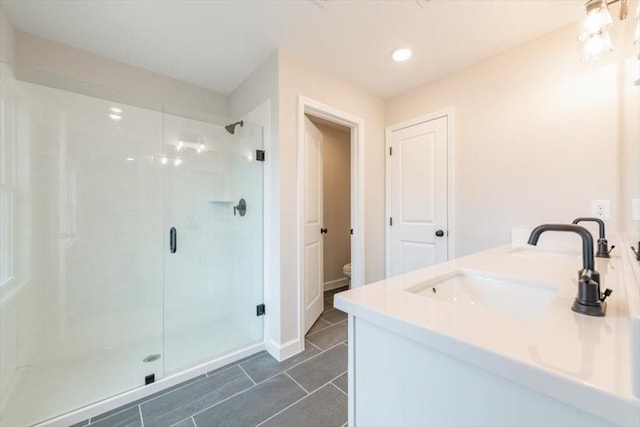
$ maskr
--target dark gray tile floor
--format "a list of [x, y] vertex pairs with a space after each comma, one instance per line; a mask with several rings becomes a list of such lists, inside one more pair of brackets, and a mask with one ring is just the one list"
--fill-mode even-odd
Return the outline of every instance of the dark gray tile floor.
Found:
[[110, 427], [169, 427], [250, 426], [254, 427], [303, 426], [341, 427], [347, 424], [347, 315], [333, 307], [333, 295], [346, 288], [325, 292], [325, 310], [306, 336], [306, 351], [280, 363], [266, 352], [262, 352], [139, 400], [87, 420], [73, 426]]

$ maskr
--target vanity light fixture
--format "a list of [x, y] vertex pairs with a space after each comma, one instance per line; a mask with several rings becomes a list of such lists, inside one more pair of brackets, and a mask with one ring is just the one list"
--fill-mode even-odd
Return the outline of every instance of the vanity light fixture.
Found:
[[109, 117], [113, 120], [118, 121], [122, 119], [122, 116], [121, 116], [117, 114], [109, 114]]
[[411, 57], [412, 53], [411, 49], [405, 48], [398, 48], [392, 52], [392, 59], [397, 62], [402, 62], [407, 60]]
[[619, 20], [624, 20], [628, 14], [628, 0], [588, 0], [585, 5], [586, 15], [582, 23], [578, 36], [578, 41], [583, 42], [582, 60], [585, 62], [590, 62], [598, 60], [602, 52], [607, 51], [612, 51], [613, 49], [609, 32], [613, 24], [613, 20], [608, 6], [615, 3], [620, 3]]
[[122, 109], [121, 109], [117, 107], [111, 107], [110, 109], [113, 113], [120, 114], [122, 113]]

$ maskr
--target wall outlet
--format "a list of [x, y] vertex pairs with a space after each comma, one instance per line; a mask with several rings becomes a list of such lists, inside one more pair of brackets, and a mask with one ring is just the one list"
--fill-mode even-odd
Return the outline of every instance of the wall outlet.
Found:
[[631, 219], [635, 221], [640, 221], [640, 199], [636, 198], [631, 200]]
[[592, 200], [592, 210], [591, 214], [595, 217], [604, 220], [609, 220], [611, 217], [611, 205], [610, 200]]

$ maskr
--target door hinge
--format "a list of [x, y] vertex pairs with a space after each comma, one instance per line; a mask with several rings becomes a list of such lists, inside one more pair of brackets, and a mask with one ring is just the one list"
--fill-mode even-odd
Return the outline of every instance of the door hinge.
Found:
[[392, 148], [390, 145], [389, 150], [389, 155], [392, 156]]
[[392, 226], [393, 224], [393, 220], [391, 216], [389, 220], [389, 225]]
[[256, 306], [256, 316], [260, 316], [265, 315], [266, 311], [265, 304], [260, 304]]
[[256, 150], [256, 160], [259, 161], [265, 161], [265, 151], [263, 150]]

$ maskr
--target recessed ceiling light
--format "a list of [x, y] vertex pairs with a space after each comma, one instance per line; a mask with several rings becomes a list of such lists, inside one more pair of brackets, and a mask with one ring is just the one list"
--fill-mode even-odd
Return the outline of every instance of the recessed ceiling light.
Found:
[[395, 50], [394, 50], [392, 54], [392, 57], [394, 61], [399, 62], [405, 61], [411, 57], [412, 53], [411, 49], [405, 48], [400, 48]]
[[135, 159], [131, 157], [126, 157], [126, 160], [131, 162], [132, 161], [136, 160]]

